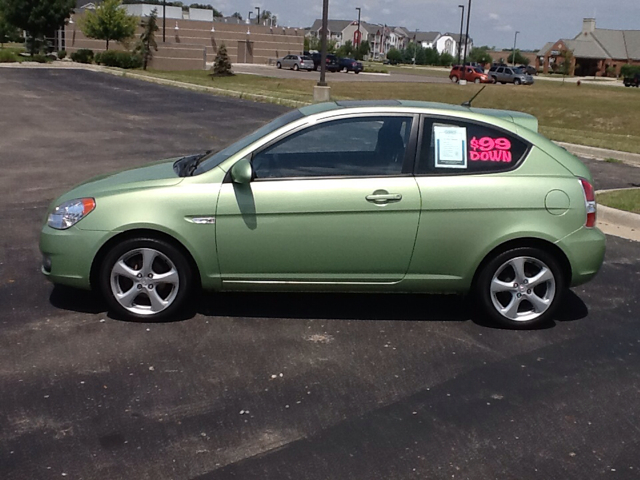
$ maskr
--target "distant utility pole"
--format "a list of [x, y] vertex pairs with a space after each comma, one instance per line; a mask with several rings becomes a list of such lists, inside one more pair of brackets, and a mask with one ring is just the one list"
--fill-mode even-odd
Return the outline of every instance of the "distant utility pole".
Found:
[[462, 9], [461, 18], [460, 34], [459, 38], [458, 47], [458, 65], [461, 65], [462, 43], [463, 34], [464, 14], [465, 7], [466, 6], [462, 5], [457, 6]]
[[[469, 0], [467, 11], [467, 15], [466, 32], [464, 42], [465, 42], [464, 47], [464, 54], [462, 62], [464, 63], [464, 59], [466, 59], [467, 55], [468, 42], [469, 36], [470, 15], [471, 13], [471, 0]], [[462, 70], [462, 76], [465, 81], [466, 79], [466, 70], [464, 67]]]
[[357, 43], [356, 47], [358, 48], [360, 46], [361, 38], [360, 24], [361, 12], [361, 7], [356, 7], [357, 12], [358, 10], [357, 30], [357, 34], [356, 39], [357, 37]]
[[166, 0], [163, 0], [163, 39], [163, 43], [165, 42], [165, 38], [166, 22]]
[[257, 19], [256, 24], [259, 25], [260, 25], [261, 21], [260, 15], [261, 11], [260, 7], [255, 7], [255, 11], [256, 9], [258, 13], [257, 15]]

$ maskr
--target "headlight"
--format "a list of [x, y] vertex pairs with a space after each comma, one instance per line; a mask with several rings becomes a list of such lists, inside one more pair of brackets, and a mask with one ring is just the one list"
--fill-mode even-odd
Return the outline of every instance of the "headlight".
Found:
[[68, 229], [94, 210], [96, 205], [94, 198], [81, 198], [65, 202], [55, 207], [52, 213], [49, 214], [47, 224], [52, 228], [61, 230]]

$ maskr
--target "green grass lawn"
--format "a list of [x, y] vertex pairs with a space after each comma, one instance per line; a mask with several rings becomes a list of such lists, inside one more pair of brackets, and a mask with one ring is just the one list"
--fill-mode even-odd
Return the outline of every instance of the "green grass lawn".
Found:
[[[490, 84], [474, 102], [474, 106], [522, 111], [537, 116], [541, 133], [554, 140], [616, 150], [640, 153], [640, 122], [637, 115], [640, 110], [640, 92], [636, 89], [628, 89], [603, 85], [583, 85], [579, 87], [572, 83], [548, 82], [538, 82], [532, 86], [494, 85]], [[471, 97], [480, 87], [473, 85], [462, 86], [451, 84], [372, 82], [332, 82], [330, 73], [327, 77], [333, 99], [399, 99], [432, 101], [459, 104]], [[148, 71], [148, 75], [240, 92], [252, 93], [285, 99], [312, 103], [313, 88], [317, 79], [280, 79], [248, 75], [212, 79], [206, 71], [192, 71], [174, 72]]]
[[624, 189], [626, 190], [621, 190], [597, 194], [597, 199], [598, 203], [614, 208], [640, 214], [640, 189]]

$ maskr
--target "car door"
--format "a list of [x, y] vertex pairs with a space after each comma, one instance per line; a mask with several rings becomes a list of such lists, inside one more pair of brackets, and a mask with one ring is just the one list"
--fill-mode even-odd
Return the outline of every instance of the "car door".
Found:
[[216, 215], [216, 238], [223, 288], [245, 288], [247, 284], [269, 282], [325, 285], [349, 283], [353, 285], [400, 281], [405, 275], [412, 255], [417, 228], [421, 201], [412, 166], [415, 150], [416, 122], [411, 115], [342, 117], [323, 121], [291, 134], [252, 154], [252, 163], [255, 179], [249, 184], [224, 183], [221, 188]]

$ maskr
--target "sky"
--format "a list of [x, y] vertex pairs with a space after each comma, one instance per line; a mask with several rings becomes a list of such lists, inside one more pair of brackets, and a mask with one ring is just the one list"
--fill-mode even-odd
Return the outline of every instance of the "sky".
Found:
[[[501, 48], [512, 48], [517, 30], [517, 48], [535, 50], [542, 48], [547, 42], [565, 38], [572, 38], [581, 32], [583, 18], [595, 16], [597, 28], [632, 30], [640, 30], [640, 0], [471, 0], [470, 36], [476, 46], [485, 45]], [[405, 27], [409, 30], [449, 32], [456, 33], [460, 30], [460, 4], [464, 4], [466, 13], [469, 0], [329, 0], [329, 19], [357, 20], [356, 6], [362, 8], [361, 20], [370, 22]], [[279, 24], [295, 27], [309, 27], [318, 18], [322, 16], [322, 0], [198, 0], [197, 3], [209, 3], [227, 16], [237, 11], [245, 18], [256, 6], [278, 15]]]

